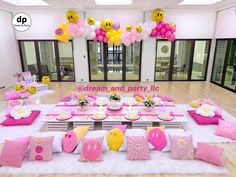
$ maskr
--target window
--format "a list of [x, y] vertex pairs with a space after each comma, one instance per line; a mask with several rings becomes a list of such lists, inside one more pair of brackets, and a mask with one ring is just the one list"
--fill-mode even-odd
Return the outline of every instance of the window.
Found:
[[36, 75], [41, 82], [42, 76], [50, 76], [52, 81], [75, 81], [74, 72], [74, 60], [73, 55], [72, 42], [66, 43], [61, 43], [57, 41], [53, 40], [43, 40], [37, 41], [19, 41], [23, 71], [30, 71], [32, 75]]
[[155, 73], [155, 81], [168, 80], [182, 80], [180, 81], [187, 80], [206, 80], [207, 67], [210, 49], [210, 40], [191, 40], [193, 39], [176, 40], [172, 43], [166, 40], [162, 40], [158, 39], [157, 42], [156, 52]]
[[218, 39], [216, 44], [215, 57], [213, 66], [212, 79], [211, 81], [216, 84], [235, 92], [236, 88], [236, 39]]

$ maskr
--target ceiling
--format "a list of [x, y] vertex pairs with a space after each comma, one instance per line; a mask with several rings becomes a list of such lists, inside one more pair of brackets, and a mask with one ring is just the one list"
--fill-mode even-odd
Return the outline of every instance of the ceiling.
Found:
[[35, 7], [25, 6], [22, 7], [11, 5], [1, 0], [0, 1], [0, 9], [9, 11], [32, 10], [61, 10], [74, 9], [79, 11], [83, 11], [99, 9], [111, 9], [118, 8], [135, 9], [147, 11], [152, 10], [158, 7], [161, 7], [166, 10], [169, 9], [211, 9], [217, 11], [222, 9], [231, 7], [236, 6], [236, 0], [223, 0], [220, 2], [213, 5], [195, 6], [190, 6], [177, 5], [183, 0], [133, 0], [133, 1], [132, 5], [128, 6], [98, 6], [96, 5], [94, 0], [43, 0], [46, 2], [51, 5], [49, 6]]

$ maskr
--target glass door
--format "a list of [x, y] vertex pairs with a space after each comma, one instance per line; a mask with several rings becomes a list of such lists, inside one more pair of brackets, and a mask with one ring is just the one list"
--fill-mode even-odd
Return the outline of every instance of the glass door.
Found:
[[229, 50], [227, 60], [228, 60], [226, 64], [225, 70], [224, 85], [226, 87], [230, 89], [235, 90], [236, 82], [236, 40], [230, 40], [228, 43], [228, 52]]
[[104, 44], [100, 42], [98, 42], [88, 41], [88, 49], [89, 67], [89, 76], [91, 81], [104, 81], [105, 79], [104, 70], [105, 72], [104, 65], [105, 67], [104, 58]]
[[192, 57], [193, 49], [193, 41], [191, 40], [176, 40], [175, 44], [175, 48], [174, 59], [172, 70], [172, 80], [188, 80], [189, 77], [190, 63]]
[[59, 67], [60, 77], [62, 81], [71, 81], [75, 80], [74, 62], [73, 52], [72, 43], [71, 41], [67, 43], [58, 42], [59, 58]]
[[157, 43], [156, 55], [155, 68], [155, 80], [169, 80], [170, 66], [171, 57], [171, 53], [172, 43], [168, 41], [160, 40], [158, 40]]
[[126, 47], [126, 51], [125, 60], [126, 60], [125, 65], [125, 80], [135, 81], [139, 81], [140, 79], [140, 75], [141, 57], [141, 47], [142, 43], [140, 42], [134, 42], [136, 43], [132, 43], [130, 46]]
[[124, 47], [122, 45], [118, 46], [108, 46], [107, 44], [106, 53], [106, 60], [107, 68], [107, 80], [110, 81], [122, 81], [123, 79], [123, 60], [124, 60], [123, 56], [124, 56], [123, 54], [124, 50], [123, 52]]
[[[56, 81], [58, 80], [57, 67], [56, 63], [55, 52], [54, 47], [55, 49], [54, 42], [55, 41], [39, 41], [38, 44], [40, 59], [40, 63], [41, 75], [44, 76], [50, 76], [51, 80]], [[41, 80], [41, 77], [40, 78]]]
[[35, 49], [35, 42], [33, 41], [26, 41], [24, 42], [20, 42], [20, 46], [21, 58], [23, 65], [23, 70], [26, 71], [30, 71], [32, 75], [36, 75], [37, 76], [39, 75], [38, 71], [37, 60]]

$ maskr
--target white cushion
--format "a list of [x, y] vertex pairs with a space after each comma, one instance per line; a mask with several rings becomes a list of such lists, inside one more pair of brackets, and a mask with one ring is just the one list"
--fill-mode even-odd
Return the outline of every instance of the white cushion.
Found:
[[[90, 131], [83, 137], [86, 138], [95, 138], [104, 137], [103, 140], [103, 151], [107, 151], [109, 148], [107, 142], [107, 135], [108, 131], [104, 130], [99, 130], [95, 131]], [[79, 143], [73, 153], [81, 153], [82, 147], [82, 143]]]

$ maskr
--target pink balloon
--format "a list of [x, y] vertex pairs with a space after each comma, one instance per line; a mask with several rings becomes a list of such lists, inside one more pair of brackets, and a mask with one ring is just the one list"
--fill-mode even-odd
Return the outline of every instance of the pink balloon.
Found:
[[173, 34], [176, 30], [176, 28], [174, 27], [173, 28], [172, 26], [171, 31]]
[[94, 42], [97, 42], [98, 40], [97, 36], [96, 38], [95, 36], [93, 39]]
[[102, 35], [105, 36], [106, 36], [106, 32], [104, 30], [100, 30]]
[[103, 40], [104, 43], [107, 43], [108, 42], [108, 38], [106, 37], [104, 37]]
[[169, 36], [168, 39], [171, 43], [172, 42], [175, 40], [175, 35], [173, 34]]
[[166, 29], [164, 28], [162, 28], [160, 32], [162, 32], [160, 33], [164, 35], [166, 33]]
[[154, 28], [151, 33], [152, 36], [154, 36], [158, 33], [157, 32]]
[[55, 34], [60, 35], [64, 34], [63, 33], [63, 30], [59, 28], [55, 30]]
[[164, 25], [164, 22], [162, 21], [161, 20], [158, 24]]
[[160, 24], [158, 24], [156, 28], [157, 30], [161, 30], [163, 26]]
[[167, 31], [166, 34], [167, 39], [170, 35], [171, 35], [173, 34], [169, 31]]
[[95, 33], [97, 36], [100, 35], [101, 32], [100, 29], [96, 29], [95, 32]]
[[103, 37], [104, 36], [100, 35], [99, 34], [98, 39], [100, 42], [103, 42]]
[[161, 38], [165, 39], [163, 38], [166, 38], [166, 36], [167, 35], [163, 34], [162, 33]]
[[158, 31], [156, 35], [157, 36], [161, 36], [161, 33]]
[[166, 31], [168, 31], [173, 27], [171, 25], [166, 23], [165, 26]]

